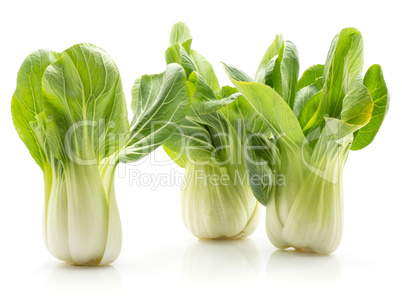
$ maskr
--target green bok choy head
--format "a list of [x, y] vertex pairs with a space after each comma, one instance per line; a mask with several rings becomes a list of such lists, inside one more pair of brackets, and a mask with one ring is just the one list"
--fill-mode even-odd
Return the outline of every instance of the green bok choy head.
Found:
[[200, 54], [191, 48], [192, 40], [188, 27], [181, 22], [174, 25], [171, 31], [170, 45], [165, 54], [167, 64], [178, 63], [185, 69], [191, 97], [191, 104], [189, 113], [173, 136], [163, 144], [164, 148], [168, 155], [179, 165], [185, 169], [185, 181], [181, 196], [182, 217], [187, 228], [197, 237], [207, 239], [234, 239], [247, 236], [254, 231], [258, 223], [260, 215], [260, 206], [253, 195], [248, 182], [243, 154], [243, 149], [246, 139], [246, 133], [251, 131], [269, 133], [269, 129], [252, 109], [248, 102], [241, 96], [235, 88], [226, 86], [220, 87], [216, 76], [210, 63]]
[[114, 181], [115, 170], [118, 163], [138, 160], [162, 144], [173, 132], [174, 128], [159, 122], [165, 119], [167, 114], [175, 112], [170, 121], [179, 123], [186, 115], [189, 105], [189, 97], [184, 69], [177, 64], [168, 65], [166, 71], [159, 75], [142, 77], [139, 82], [139, 89], [152, 97], [136, 96], [137, 107], [134, 118], [130, 126], [128, 121], [126, 103], [119, 72], [115, 64], [105, 51], [91, 44], [78, 44], [60, 53], [41, 49], [30, 54], [23, 63], [18, 73], [17, 87], [12, 100], [12, 114], [15, 127], [20, 137], [43, 172], [45, 185], [44, 236], [50, 253], [57, 258], [76, 265], [101, 265], [111, 263], [118, 257], [121, 247], [121, 224], [115, 196]]
[[346, 28], [336, 35], [332, 42], [324, 65], [314, 65], [308, 68], [298, 81], [299, 65], [298, 53], [294, 44], [278, 36], [266, 52], [259, 66], [254, 80], [235, 67], [226, 65], [225, 69], [235, 86], [243, 95], [272, 132], [277, 150], [261, 138], [255, 139], [251, 142], [253, 148], [247, 149], [246, 155], [251, 155], [262, 163], [271, 154], [276, 154], [279, 150], [280, 168], [275, 162], [269, 161], [264, 164], [251, 163], [246, 166], [252, 175], [262, 175], [273, 169], [278, 169], [285, 178], [285, 183], [276, 184], [271, 192], [267, 193], [263, 184], [256, 182], [251, 184], [254, 193], [261, 203], [267, 206], [266, 225], [269, 238], [273, 244], [279, 248], [293, 247], [297, 249], [326, 254], [333, 252], [339, 245], [342, 231], [343, 211], [342, 172], [350, 149], [357, 150], [364, 148], [373, 140], [383, 120], [388, 108], [389, 97], [380, 66], [376, 65], [371, 66], [363, 78], [363, 41], [360, 32], [352, 28]]

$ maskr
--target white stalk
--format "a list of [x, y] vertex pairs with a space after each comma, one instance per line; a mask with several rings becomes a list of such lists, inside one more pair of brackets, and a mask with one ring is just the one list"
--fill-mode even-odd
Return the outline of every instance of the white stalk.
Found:
[[258, 224], [260, 217], [261, 208], [253, 195], [248, 183], [243, 184], [237, 183], [233, 176], [229, 174], [226, 168], [209, 165], [201, 165], [189, 163], [186, 167], [186, 181], [185, 186], [181, 194], [181, 201], [182, 215], [185, 226], [197, 237], [203, 239], [236, 239], [248, 236], [254, 231]]
[[63, 169], [53, 168], [50, 196], [45, 204], [45, 236], [48, 248], [52, 255], [59, 259], [75, 265], [104, 265], [113, 262], [118, 256], [120, 252], [122, 239], [121, 224], [115, 196], [114, 181], [115, 164], [105, 165], [101, 173], [96, 165], [80, 165], [70, 162], [63, 165]]
[[302, 156], [295, 154], [292, 168], [280, 171], [286, 175], [286, 184], [282, 186], [276, 186], [275, 191], [272, 192], [271, 199], [267, 206], [266, 213], [266, 228], [269, 239], [276, 247], [283, 249], [291, 247], [296, 249], [324, 254], [328, 254], [332, 252], [339, 246], [342, 234], [343, 224], [343, 198], [342, 175], [352, 137], [348, 137], [342, 141], [338, 141], [328, 138], [319, 140], [311, 156], [310, 163], [303, 161]]

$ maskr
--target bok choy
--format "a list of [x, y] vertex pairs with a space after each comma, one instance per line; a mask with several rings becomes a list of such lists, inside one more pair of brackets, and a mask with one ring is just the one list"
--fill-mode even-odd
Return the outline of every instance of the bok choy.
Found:
[[120, 219], [116, 201], [114, 185], [114, 175], [118, 163], [138, 160], [162, 144], [177, 129], [171, 125], [181, 122], [189, 109], [189, 96], [184, 69], [177, 64], [169, 64], [163, 74], [141, 77], [138, 83], [139, 95], [134, 95], [136, 102], [134, 118], [130, 126], [128, 121], [126, 103], [119, 71], [111, 58], [105, 51], [91, 44], [77, 44], [60, 53], [41, 49], [30, 54], [23, 63], [18, 73], [17, 87], [12, 99], [12, 114], [15, 127], [20, 137], [43, 172], [44, 177], [45, 197], [43, 221], [45, 241], [51, 254], [57, 258], [76, 265], [103, 265], [113, 262], [120, 253], [122, 237]]
[[260, 216], [260, 207], [252, 193], [248, 181], [243, 153], [243, 149], [246, 138], [246, 131], [254, 131], [269, 132], [268, 128], [253, 110], [246, 100], [241, 96], [236, 89], [228, 86], [220, 87], [216, 76], [210, 63], [200, 54], [191, 48], [192, 40], [188, 27], [182, 22], [173, 25], [170, 37], [170, 45], [165, 54], [167, 63], [178, 63], [185, 69], [191, 98], [191, 104], [189, 113], [183, 121], [181, 126], [163, 146], [168, 155], [179, 165], [185, 169], [185, 181], [181, 194], [181, 203], [182, 215], [185, 225], [195, 236], [205, 239], [235, 239], [247, 236], [253, 232], [257, 226]]
[[[266, 227], [269, 239], [277, 247], [282, 249], [293, 247], [300, 250], [311, 251], [323, 254], [329, 254], [337, 248], [341, 240], [343, 221], [343, 199], [342, 178], [343, 170], [349, 151], [362, 149], [372, 142], [385, 116], [389, 102], [389, 96], [380, 65], [371, 65], [363, 78], [363, 41], [360, 32], [353, 28], [346, 28], [336, 35], [332, 42], [324, 65], [314, 65], [308, 68], [299, 79], [299, 62], [297, 49], [293, 43], [278, 36], [266, 52], [259, 66], [254, 80], [238, 69], [229, 65], [225, 65], [225, 70], [235, 86], [247, 100], [273, 134], [268, 140], [258, 134], [251, 140], [246, 155], [255, 160], [246, 165], [250, 174], [260, 176], [276, 169], [285, 176], [285, 183], [274, 185], [273, 190], [267, 193], [265, 184], [256, 182], [251, 184], [254, 193], [261, 203], [266, 205]], [[273, 161], [265, 161], [271, 156], [279, 160]]]

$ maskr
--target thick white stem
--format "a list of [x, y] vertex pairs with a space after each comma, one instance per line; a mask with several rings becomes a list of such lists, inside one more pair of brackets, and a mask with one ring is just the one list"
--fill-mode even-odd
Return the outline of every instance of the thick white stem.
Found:
[[[186, 183], [181, 195], [181, 201], [182, 215], [185, 226], [196, 236], [203, 239], [235, 239], [247, 236], [253, 232], [257, 226], [260, 216], [260, 206], [254, 197], [247, 183], [235, 183], [235, 181], [240, 182], [241, 175], [236, 180], [227, 172], [226, 168], [207, 165], [188, 164], [186, 168]], [[240, 186], [242, 190], [238, 190]]]
[[333, 252], [339, 245], [341, 240], [343, 225], [343, 202], [342, 181], [341, 179], [335, 184], [320, 177], [313, 173], [309, 173], [304, 182], [289, 214], [287, 222], [284, 227], [283, 232], [283, 238], [289, 245], [299, 249], [316, 252], [322, 254], [328, 254]]
[[[282, 249], [292, 247], [302, 250], [325, 254], [331, 253], [339, 246], [342, 234], [343, 224], [343, 201], [342, 178], [343, 168], [346, 160], [350, 145], [340, 145], [334, 140], [329, 139], [316, 145], [315, 153], [309, 159], [309, 163], [302, 161], [296, 156], [293, 165], [294, 169], [288, 169], [284, 172], [286, 177], [286, 185], [276, 187], [271, 200], [267, 205], [266, 224], [268, 237], [275, 246]], [[291, 174], [295, 171], [301, 171], [296, 179]], [[287, 192], [287, 194], [278, 194], [278, 192]]]
[[120, 253], [122, 244], [122, 230], [120, 217], [116, 200], [115, 188], [114, 183], [114, 178], [116, 167], [116, 162], [111, 162], [113, 163], [107, 162], [105, 168], [101, 173], [106, 195], [108, 196], [108, 230], [106, 248], [102, 259], [99, 265], [105, 265], [111, 263], [117, 259]]
[[46, 230], [48, 249], [53, 256], [61, 260], [68, 262], [73, 262], [70, 251], [69, 244], [68, 221], [68, 209], [66, 185], [63, 174], [53, 173], [53, 183], [47, 208]]
[[102, 181], [97, 165], [78, 165], [74, 163], [68, 163], [65, 168], [66, 186], [67, 190], [68, 218], [68, 232], [70, 253], [74, 264], [81, 265], [98, 265], [102, 259], [106, 246], [108, 230], [108, 204]]

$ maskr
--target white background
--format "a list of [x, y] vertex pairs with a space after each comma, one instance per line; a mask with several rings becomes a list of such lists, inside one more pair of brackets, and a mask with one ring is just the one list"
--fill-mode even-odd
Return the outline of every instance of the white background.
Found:
[[[1, 131], [0, 260], [0, 301], [26, 301], [36, 297], [41, 301], [133, 300], [141, 301], [305, 301], [401, 301], [402, 210], [401, 117], [402, 108], [401, 17], [397, 1], [234, 1], [94, 1], [37, 1], [2, 1], [0, 8], [0, 127]], [[351, 152], [344, 173], [345, 215], [344, 236], [340, 246], [330, 257], [277, 251], [267, 239], [264, 226], [265, 213], [256, 232], [245, 240], [225, 242], [200, 242], [185, 229], [181, 221], [179, 201], [179, 186], [159, 187], [156, 191], [149, 186], [139, 186], [130, 175], [134, 169], [149, 175], [181, 170], [173, 164], [162, 166], [151, 165], [150, 157], [139, 165], [119, 166], [116, 188], [123, 229], [123, 247], [119, 259], [110, 266], [98, 268], [71, 267], [56, 260], [46, 250], [42, 237], [41, 222], [43, 195], [42, 173], [19, 138], [12, 123], [10, 108], [12, 94], [15, 88], [17, 72], [24, 58], [34, 49], [43, 48], [61, 51], [79, 42], [90, 42], [102, 47], [114, 58], [122, 75], [127, 101], [131, 101], [130, 90], [135, 78], [145, 73], [158, 73], [164, 70], [164, 52], [168, 45], [170, 28], [177, 21], [185, 21], [193, 34], [193, 47], [211, 61], [222, 84], [230, 84], [221, 67], [220, 60], [236, 65], [252, 75], [267, 47], [279, 32], [298, 46], [302, 71], [311, 64], [324, 63], [332, 37], [344, 27], [354, 26], [362, 32], [365, 44], [365, 69], [376, 62], [382, 65], [391, 96], [390, 111], [375, 141], [367, 148], [358, 152]], [[168, 156], [160, 149], [151, 156], [158, 160], [166, 160]]]

